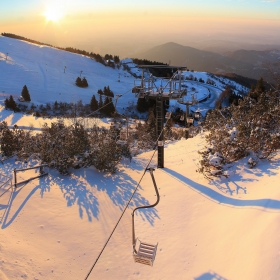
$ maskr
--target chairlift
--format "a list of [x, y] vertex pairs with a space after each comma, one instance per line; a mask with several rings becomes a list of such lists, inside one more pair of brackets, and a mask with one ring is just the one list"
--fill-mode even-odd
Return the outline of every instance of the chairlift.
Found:
[[188, 123], [192, 124], [194, 120], [193, 118], [187, 118], [187, 123]]
[[[133, 255], [134, 261], [143, 264], [153, 266], [153, 263], [155, 259], [158, 244], [154, 245], [149, 243], [140, 241], [138, 238], [135, 238], [134, 216], [135, 211], [139, 209], [156, 207], [155, 206], [159, 203], [160, 198], [158, 190], [153, 173], [155, 169], [151, 168], [149, 168], [150, 174], [153, 182], [157, 197], [157, 201], [154, 204], [145, 206], [141, 206], [134, 209], [132, 213], [132, 235]], [[138, 240], [140, 244], [139, 245], [138, 250], [136, 250], [136, 244], [137, 240]]]
[[128, 143], [127, 142], [126, 140], [117, 140], [117, 142], [115, 142], [119, 145], [124, 146]]
[[171, 112], [166, 112], [165, 118], [168, 119], [172, 118], [171, 117]]

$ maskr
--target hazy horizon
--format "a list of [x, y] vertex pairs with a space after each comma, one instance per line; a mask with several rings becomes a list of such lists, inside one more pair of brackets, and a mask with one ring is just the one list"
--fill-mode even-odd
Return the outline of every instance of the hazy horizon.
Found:
[[239, 0], [217, 1], [177, 1], [173, 3], [164, 0], [160, 1], [156, 0], [152, 1], [143, 0], [137, 3], [124, 0], [117, 2], [106, 0], [98, 4], [88, 0], [81, 0], [74, 3], [63, 0], [59, 2], [54, 1], [34, 0], [19, 1], [19, 0], [1, 3], [0, 18], [1, 32], [12, 33], [43, 42], [62, 47], [70, 46], [102, 54], [109, 53], [123, 57], [146, 49], [161, 44], [172, 42], [188, 46], [194, 46], [205, 41], [214, 40], [219, 40], [252, 44], [280, 44], [280, 4], [278, 0], [271, 0], [265, 1], [257, 0], [245, 1]]

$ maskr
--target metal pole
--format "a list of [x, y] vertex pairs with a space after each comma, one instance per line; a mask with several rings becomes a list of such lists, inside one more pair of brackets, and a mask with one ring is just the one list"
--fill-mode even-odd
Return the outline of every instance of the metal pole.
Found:
[[126, 116], [126, 137], [127, 135], [126, 139], [128, 140], [128, 116]]
[[164, 143], [163, 125], [164, 127], [163, 120], [163, 100], [161, 96], [158, 96], [156, 100], [156, 123], [157, 127], [156, 127], [158, 139], [158, 168], [164, 168]]
[[15, 188], [17, 183], [16, 174], [16, 168], [14, 168], [14, 176], [15, 186]]
[[188, 115], [189, 110], [189, 106], [190, 105], [186, 104], [186, 121], [185, 119], [186, 126], [185, 124], [186, 129], [186, 133], [185, 136], [186, 134], [186, 139], [188, 139], [189, 135], [189, 131], [188, 130], [189, 126], [188, 119], [189, 113]]
[[154, 207], [159, 203], [160, 199], [159, 191], [158, 190], [155, 179], [153, 173], [153, 171], [156, 169], [150, 168], [146, 169], [149, 171], [151, 176], [156, 193], [157, 197], [157, 201], [154, 204], [145, 206], [141, 206], [134, 209], [132, 213], [132, 240], [133, 250], [136, 254], [137, 252], [135, 248], [136, 242], [135, 235], [134, 218], [134, 214], [136, 210], [146, 208], [150, 208]]

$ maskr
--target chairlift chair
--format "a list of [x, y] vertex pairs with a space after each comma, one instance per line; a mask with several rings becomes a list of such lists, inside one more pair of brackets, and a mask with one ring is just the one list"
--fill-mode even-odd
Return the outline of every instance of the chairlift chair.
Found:
[[187, 118], [187, 123], [188, 123], [192, 124], [194, 120], [193, 118]]
[[171, 112], [166, 112], [165, 118], [168, 119], [172, 118], [171, 117]]
[[[157, 201], [154, 204], [145, 206], [141, 206], [134, 209], [132, 213], [132, 235], [133, 255], [134, 261], [143, 264], [153, 266], [153, 263], [155, 259], [158, 244], [154, 245], [149, 243], [140, 241], [137, 237], [136, 239], [135, 237], [134, 214], [136, 210], [146, 208], [151, 208], [156, 206], [159, 202], [160, 198], [157, 186], [154, 177], [153, 173], [154, 169], [153, 168], [149, 168], [150, 174], [153, 182], [157, 197]], [[137, 240], [138, 240], [140, 244], [139, 245], [138, 250], [136, 250], [136, 244]]]

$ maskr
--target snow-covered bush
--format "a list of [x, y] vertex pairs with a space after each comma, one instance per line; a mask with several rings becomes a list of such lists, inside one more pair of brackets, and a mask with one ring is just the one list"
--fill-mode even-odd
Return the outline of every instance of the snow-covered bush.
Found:
[[71, 168], [79, 168], [89, 166], [95, 166], [99, 171], [115, 172], [122, 156], [130, 157], [129, 149], [117, 144], [117, 139], [113, 136], [109, 130], [99, 128], [95, 126], [87, 131], [81, 124], [77, 123], [70, 126], [65, 126], [63, 122], [57, 122], [50, 125], [45, 124], [42, 129], [42, 132], [32, 136], [30, 132], [25, 132], [15, 127], [11, 130], [8, 128], [6, 123], [0, 123], [0, 129], [2, 154], [6, 156], [12, 155], [16, 153], [19, 159], [35, 158], [58, 170], [61, 174], [68, 174]]
[[[208, 131], [206, 138], [208, 145], [204, 151], [200, 151], [202, 158], [200, 165], [199, 171], [209, 175], [224, 175], [212, 170], [223, 170], [223, 164], [231, 163], [239, 159], [249, 156], [248, 160], [248, 164], [252, 167], [256, 166], [259, 159], [269, 158], [275, 155], [276, 151], [280, 149], [280, 118], [279, 93], [277, 92], [267, 92], [260, 95], [257, 101], [248, 97], [244, 97], [244, 99], [239, 101], [237, 106], [232, 104], [231, 106], [220, 110], [212, 110], [207, 116], [204, 126]], [[214, 156], [219, 152], [219, 156]]]

